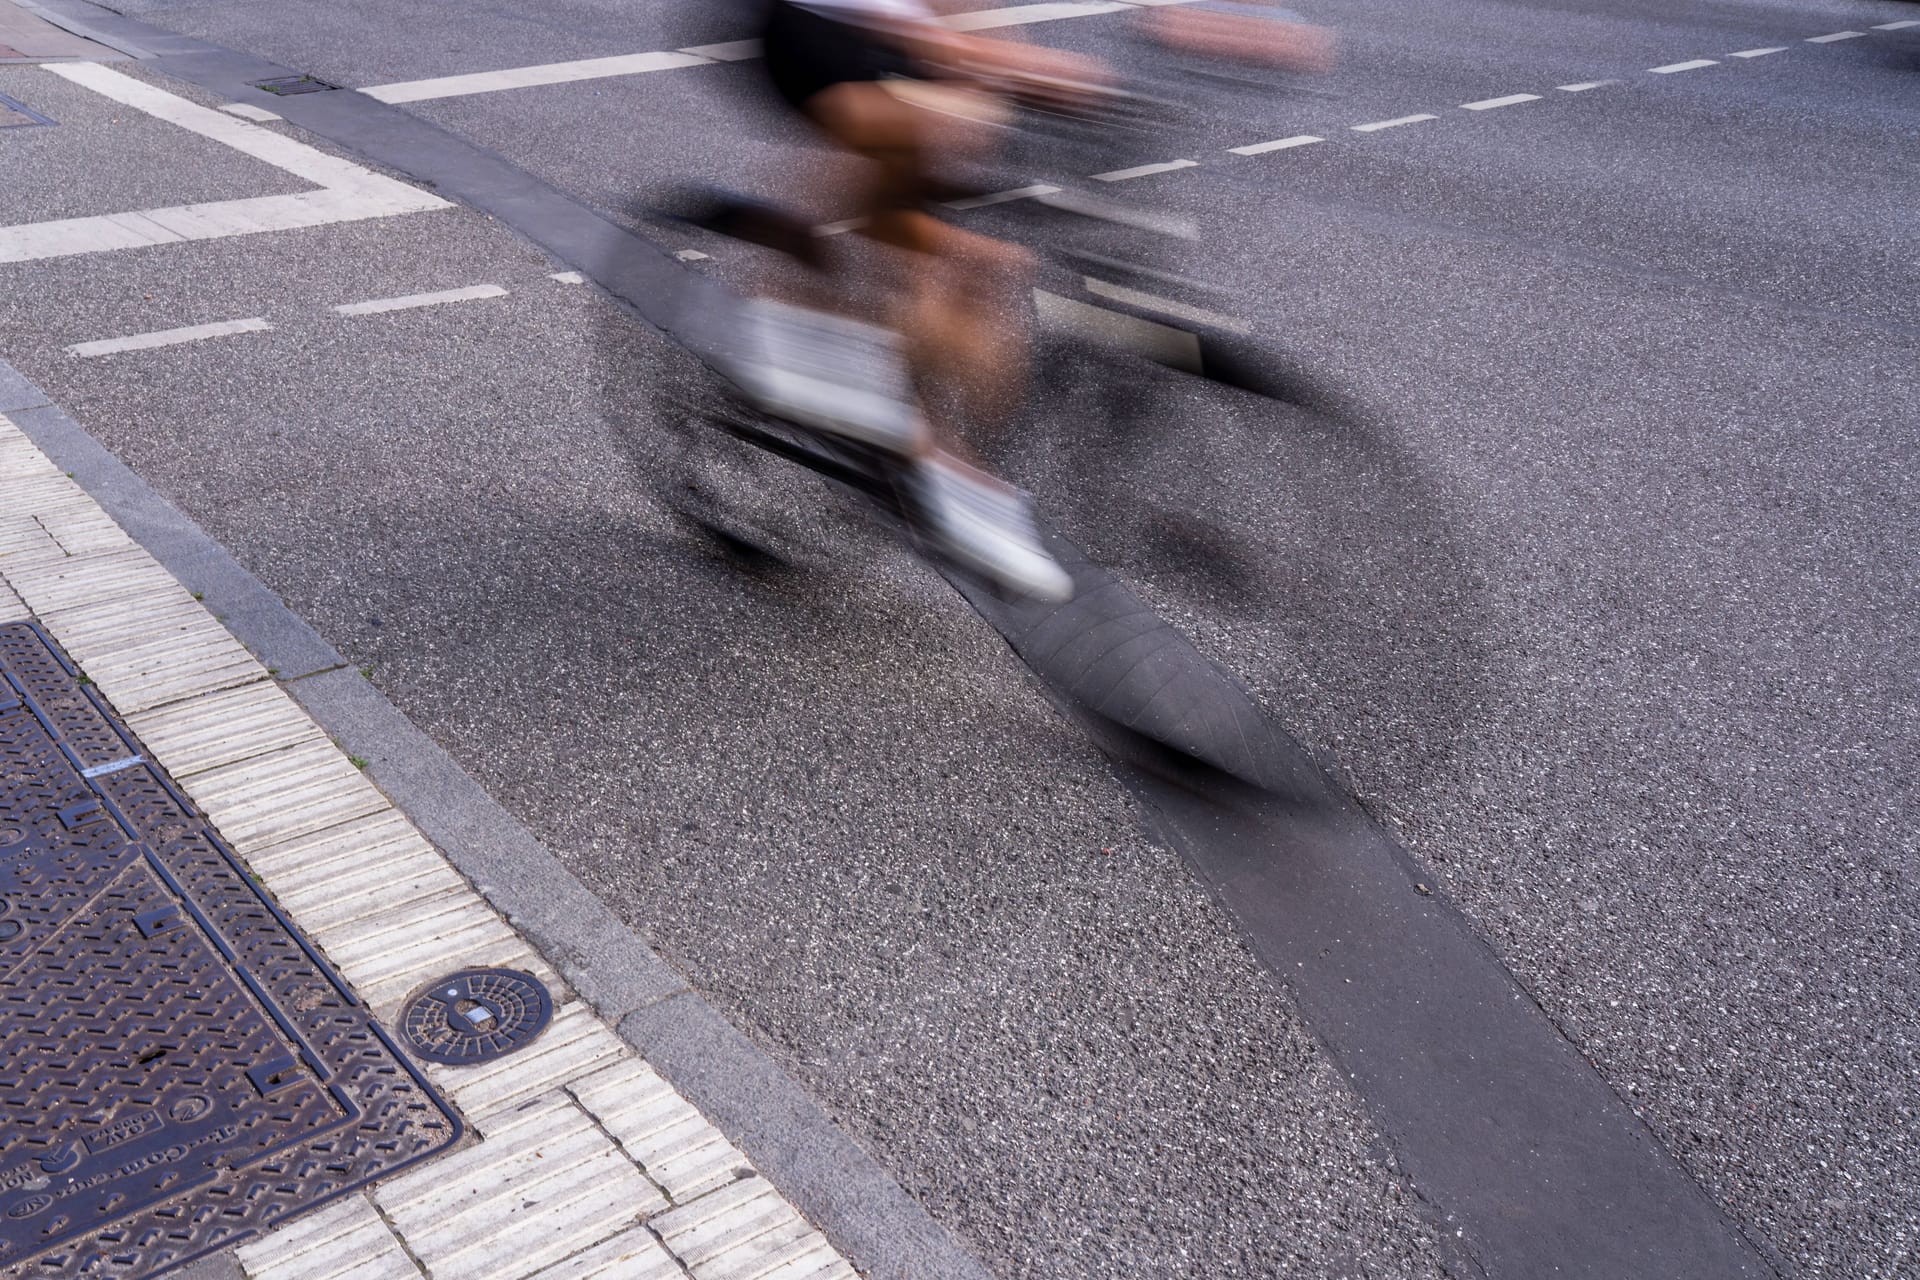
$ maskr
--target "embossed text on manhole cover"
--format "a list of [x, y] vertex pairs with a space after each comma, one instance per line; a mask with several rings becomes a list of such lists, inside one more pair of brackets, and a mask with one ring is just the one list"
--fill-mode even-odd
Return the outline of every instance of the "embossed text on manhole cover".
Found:
[[199, 815], [33, 625], [0, 626], [0, 1275], [149, 1277], [259, 1233], [299, 1212], [428, 1156], [458, 1138], [459, 1122], [288, 920], [265, 898]]
[[408, 1047], [418, 1056], [433, 1061], [456, 1064], [478, 1062], [502, 1056], [531, 1042], [546, 1028], [551, 1016], [551, 997], [544, 986], [530, 974], [508, 969], [470, 969], [451, 974], [413, 994], [404, 1006], [401, 1028]]

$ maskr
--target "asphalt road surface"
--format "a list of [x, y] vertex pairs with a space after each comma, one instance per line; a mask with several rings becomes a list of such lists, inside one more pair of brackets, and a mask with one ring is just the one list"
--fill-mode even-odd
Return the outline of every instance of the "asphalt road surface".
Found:
[[[1193, 266], [1239, 286], [1261, 331], [1349, 406], [1343, 428], [1188, 381], [1060, 355], [1029, 434], [1002, 456], [1058, 526], [1241, 683], [1395, 841], [1663, 1148], [1779, 1276], [1893, 1279], [1920, 1269], [1916, 613], [1920, 52], [1920, 6], [1876, 0], [1696, 4], [1331, 0], [1301, 7], [1341, 34], [1342, 65], [1312, 93], [1233, 98], [1191, 132], [1139, 139], [1135, 162], [1200, 161], [1132, 183], [1209, 227]], [[1106, 757], [971, 605], [845, 499], [786, 479], [771, 497], [811, 552], [800, 571], [746, 570], [663, 508], [657, 482], [698, 367], [669, 340], [537, 248], [538, 231], [458, 204], [435, 212], [0, 264], [0, 352], [282, 595], [812, 1093], [940, 1221], [1004, 1278], [1475, 1276], [1485, 1259], [1411, 1177], [1318, 1026]], [[695, 179], [778, 195], [796, 167], [821, 161], [801, 130], [747, 100], [756, 64], [744, 60], [415, 100], [399, 106], [630, 228], [636, 204]], [[728, 41], [748, 34], [741, 15], [702, 3], [118, 3], [124, 13], [356, 89]], [[305, 190], [302, 181], [38, 68], [0, 65], [0, 90], [61, 124], [0, 133], [3, 225]], [[1144, 73], [1127, 12], [1082, 12], [1018, 30]], [[85, 358], [71, 345], [258, 316], [272, 328]], [[335, 305], [487, 284], [504, 294], [364, 316]], [[712, 254], [674, 269], [748, 280], [744, 254], [647, 229], [663, 248]], [[1165, 533], [1176, 510], [1231, 532], [1231, 564]], [[223, 99], [132, 62], [116, 72], [208, 106]], [[1243, 157], [1228, 149], [1303, 134], [1325, 141]]]

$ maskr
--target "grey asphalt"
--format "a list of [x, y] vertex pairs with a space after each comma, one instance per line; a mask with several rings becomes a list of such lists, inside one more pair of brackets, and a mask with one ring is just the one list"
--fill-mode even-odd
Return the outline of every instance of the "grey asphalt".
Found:
[[[1111, 377], [1075, 362], [1058, 379], [1055, 438], [1009, 459], [1061, 523], [1252, 689], [1406, 847], [1656, 1136], [1787, 1275], [1903, 1276], [1911, 1269], [1920, 1160], [1914, 1141], [1913, 461], [1915, 302], [1899, 249], [1916, 207], [1907, 36], [1880, 36], [1399, 130], [1287, 158], [1148, 180], [1218, 220], [1213, 269], [1251, 284], [1263, 320], [1358, 406], [1359, 430], [1339, 431], [1160, 379], [1124, 390], [1185, 436], [1148, 439], [1119, 481], [1099, 466]], [[665, 447], [658, 398], [685, 363], [494, 226], [458, 212], [137, 255], [6, 268], [5, 353], [308, 618], [863, 1140], [910, 1191], [1006, 1276], [1469, 1274], [1381, 1152], [1363, 1106], [1174, 851], [1156, 846], [1108, 768], [965, 605], [842, 505], [826, 551], [845, 575], [743, 575], [660, 514], [645, 472]], [[1260, 126], [1376, 119], [1905, 17], [1895, 3], [1717, 8], [1328, 5], [1354, 41], [1337, 99], [1261, 108]], [[775, 134], [743, 147], [692, 85], [745, 68], [707, 69], [418, 107], [603, 209], [695, 170], [763, 184], [787, 161]], [[365, 22], [306, 11], [247, 43], [231, 6], [148, 11], [148, 18], [289, 60], [358, 83], [686, 43], [673, 19], [520, 45], [492, 63], [418, 35], [406, 54], [352, 59]], [[1098, 495], [1091, 477], [1172, 506], [1203, 500], [1236, 535], [1249, 574], [1225, 586]], [[108, 363], [69, 361], [59, 346], [114, 333], [271, 312], [282, 330]], [[324, 315], [325, 303], [497, 279], [513, 299], [350, 323]], [[469, 38], [508, 47], [522, 18], [466, 12]], [[1059, 44], [1112, 49], [1093, 19], [1043, 29]], [[1194, 445], [1236, 464], [1193, 474]]]
[[[312, 184], [236, 153], [232, 149], [126, 107], [31, 64], [0, 66], [0, 92], [57, 122], [58, 128], [26, 127], [7, 131], [4, 218], [10, 224], [287, 193], [310, 189]], [[161, 153], [172, 159], [166, 166], [154, 163]]]

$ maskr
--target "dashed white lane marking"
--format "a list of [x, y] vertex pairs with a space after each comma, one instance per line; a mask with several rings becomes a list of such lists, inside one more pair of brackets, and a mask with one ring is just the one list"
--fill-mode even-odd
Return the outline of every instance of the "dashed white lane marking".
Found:
[[1775, 46], [1758, 48], [1733, 52], [1728, 56], [1736, 58], [1749, 59], [1785, 51], [1786, 46]]
[[1901, 30], [1920, 26], [1920, 18], [1911, 20], [1903, 20], [1875, 25], [1874, 30]]
[[216, 238], [374, 218], [451, 207], [447, 201], [233, 116], [198, 105], [98, 63], [42, 64], [41, 71], [61, 77], [127, 106], [212, 140], [318, 185], [320, 190], [289, 195], [225, 201], [0, 227], [0, 263]]
[[1298, 135], [1290, 137], [1228, 149], [1230, 153], [1249, 156], [1308, 145], [1325, 141], [1322, 137], [1311, 135]]
[[693, 54], [674, 52], [649, 52], [394, 83], [366, 88], [360, 91], [382, 102], [397, 104], [618, 76], [632, 75], [713, 63], [712, 59]]
[[1539, 100], [1540, 95], [1528, 93], [1518, 93], [1509, 95], [1461, 104], [1462, 109], [1472, 111], [1484, 111]]
[[673, 256], [678, 260], [685, 262], [701, 261], [710, 259], [710, 255], [696, 249], [688, 248], [676, 251]]
[[1865, 32], [1848, 30], [1807, 38], [1806, 43], [1828, 43], [1863, 37]]
[[1557, 86], [1559, 91], [1573, 93], [1585, 92], [1615, 84], [1620, 82], [1613, 80], [1599, 80], [1601, 81], [1582, 82]]
[[241, 103], [230, 103], [222, 105], [221, 110], [236, 116], [262, 123], [283, 120], [281, 116], [274, 112], [254, 105]]
[[559, 283], [573, 285], [586, 283], [584, 275], [578, 271], [563, 271], [550, 274], [549, 278]]
[[1663, 75], [1683, 72], [1717, 65], [1717, 61], [1713, 59], [1694, 59], [1665, 65], [1648, 69], [1650, 73]]
[[71, 345], [65, 349], [75, 357], [95, 357], [180, 344], [233, 334], [270, 330], [273, 326], [263, 318], [250, 318], [146, 333]]
[[1034, 184], [1020, 188], [944, 202], [944, 207], [957, 211], [965, 211], [1038, 196], [1054, 194], [1060, 191], [1059, 187], [1048, 184]]
[[343, 316], [361, 316], [407, 309], [507, 296], [508, 291], [498, 285], [482, 284], [463, 288], [350, 303], [333, 306], [331, 310]]
[[820, 225], [812, 229], [812, 234], [817, 237], [831, 237], [858, 230], [866, 225], [867, 219], [861, 217]]
[[1197, 166], [1198, 162], [1190, 159], [1180, 159], [1172, 161], [1142, 165], [1129, 168], [1090, 175], [1092, 180], [1104, 182], [1118, 182]]
[[1367, 123], [1351, 126], [1352, 131], [1369, 133], [1437, 119], [1437, 115], [1422, 113], [1386, 120]]

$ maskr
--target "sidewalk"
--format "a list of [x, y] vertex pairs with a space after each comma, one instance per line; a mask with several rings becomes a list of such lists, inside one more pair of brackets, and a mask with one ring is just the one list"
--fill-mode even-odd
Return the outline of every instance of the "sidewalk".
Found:
[[607, 1276], [707, 1280], [839, 1280], [855, 1270], [728, 1138], [635, 1051], [442, 855], [243, 645], [6, 415], [0, 413], [0, 623], [36, 621], [55, 639], [250, 868], [251, 872], [390, 1030], [405, 996], [437, 975], [467, 967], [506, 967], [534, 974], [553, 994], [554, 1020], [534, 1043], [479, 1066], [420, 1065], [467, 1121], [468, 1137], [448, 1154], [287, 1223], [263, 1237], [193, 1265], [188, 1274], [282, 1280], [407, 1277], [568, 1280]]

